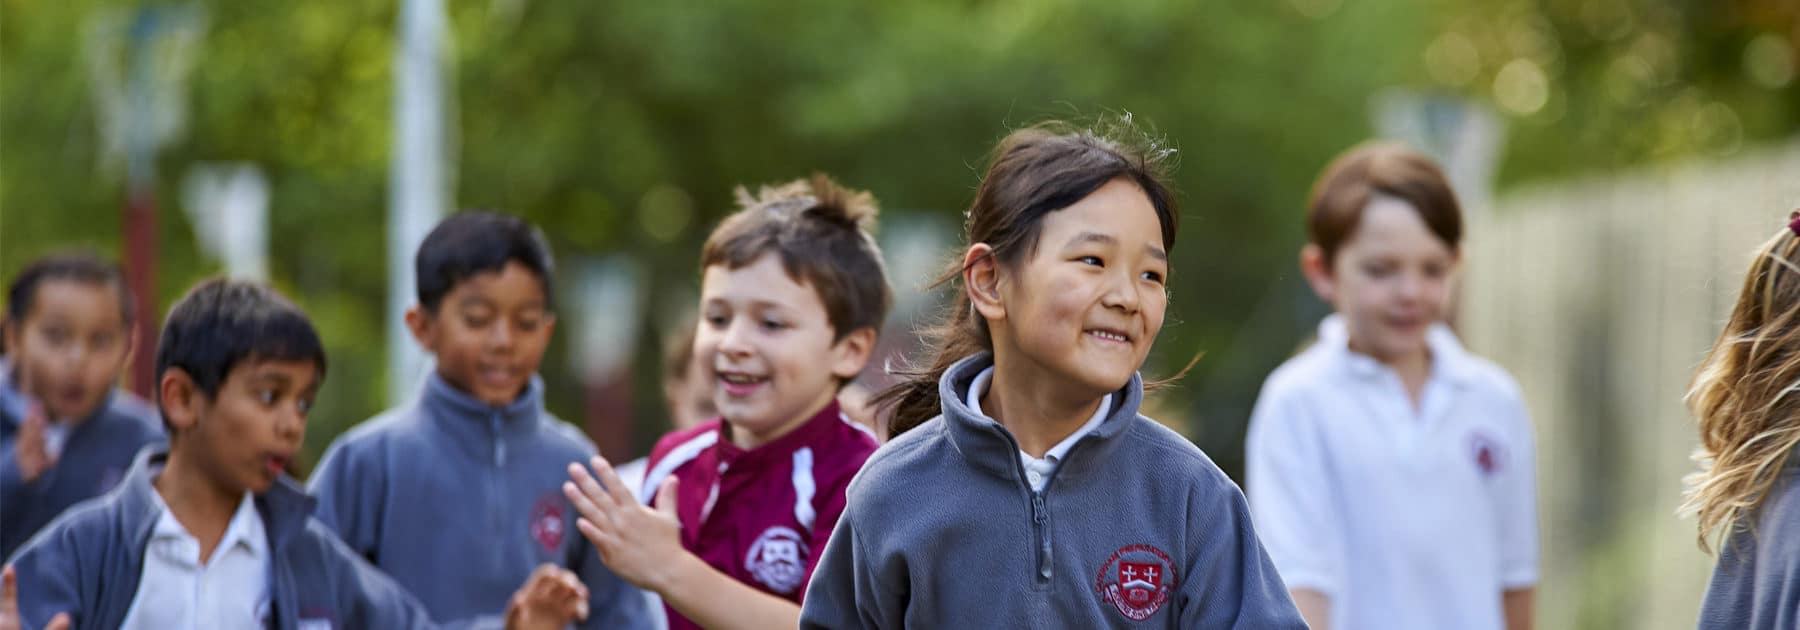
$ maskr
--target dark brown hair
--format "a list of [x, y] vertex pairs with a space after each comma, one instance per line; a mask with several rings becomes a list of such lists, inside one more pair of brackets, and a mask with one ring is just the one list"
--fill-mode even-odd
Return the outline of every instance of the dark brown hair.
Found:
[[892, 302], [881, 253], [872, 235], [878, 208], [871, 194], [844, 188], [821, 173], [777, 186], [763, 186], [754, 196], [741, 186], [736, 193], [740, 210], [725, 219], [711, 234], [702, 249], [701, 269], [720, 264], [732, 270], [750, 265], [767, 252], [777, 254], [787, 274], [796, 281], [810, 285], [818, 292], [834, 331], [834, 342], [863, 327], [879, 330]]
[[1328, 266], [1356, 228], [1371, 197], [1380, 194], [1405, 201], [1418, 213], [1430, 230], [1452, 250], [1458, 249], [1463, 229], [1460, 206], [1449, 182], [1437, 165], [1428, 157], [1402, 144], [1390, 142], [1371, 142], [1353, 147], [1333, 160], [1314, 185], [1306, 221], [1307, 241], [1320, 247]]
[[[1128, 116], [1121, 116], [1104, 130], [1076, 128], [1061, 122], [1043, 123], [1009, 133], [996, 147], [965, 219], [966, 244], [932, 286], [956, 285], [964, 270], [960, 253], [975, 243], [987, 243], [1000, 265], [1013, 266], [1025, 259], [1036, 247], [1044, 218], [1050, 213], [1073, 205], [1108, 183], [1121, 178], [1136, 184], [1147, 196], [1158, 216], [1165, 250], [1172, 252], [1179, 221], [1173, 195], [1165, 181], [1167, 163], [1174, 152], [1134, 128]], [[974, 314], [968, 297], [959, 290], [948, 306], [941, 323], [921, 333], [932, 349], [926, 368], [901, 372], [905, 379], [881, 392], [872, 401], [876, 407], [893, 407], [889, 434], [895, 437], [940, 414], [938, 382], [952, 364], [968, 356], [992, 349], [992, 340], [985, 319]]]

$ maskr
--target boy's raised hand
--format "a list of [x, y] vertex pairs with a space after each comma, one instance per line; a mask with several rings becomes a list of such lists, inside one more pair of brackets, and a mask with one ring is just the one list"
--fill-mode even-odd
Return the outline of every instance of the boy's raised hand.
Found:
[[618, 576], [640, 588], [664, 593], [686, 552], [680, 541], [679, 534], [681, 526], [676, 513], [676, 481], [671, 475], [658, 489], [655, 509], [641, 504], [604, 458], [595, 456], [590, 460], [599, 481], [581, 463], [570, 463], [568, 470], [572, 481], [564, 483], [563, 490], [580, 514], [577, 525], [583, 535], [596, 546], [603, 562]]
[[[0, 573], [0, 630], [21, 630], [23, 625], [17, 602], [16, 574], [12, 566], [8, 563]], [[68, 630], [71, 621], [67, 613], [59, 613], [45, 626], [45, 630]]]
[[557, 630], [588, 617], [588, 589], [574, 573], [551, 564], [544, 564], [539, 566], [509, 601], [505, 619], [505, 629], [510, 630]]
[[28, 406], [17, 435], [18, 439], [15, 443], [17, 465], [22, 479], [27, 482], [34, 481], [56, 463], [55, 459], [49, 452], [47, 445], [47, 431], [48, 421], [41, 405], [34, 402]]

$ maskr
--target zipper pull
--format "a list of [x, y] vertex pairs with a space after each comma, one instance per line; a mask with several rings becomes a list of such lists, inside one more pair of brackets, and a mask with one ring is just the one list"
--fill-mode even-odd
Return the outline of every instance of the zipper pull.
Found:
[[1035, 522], [1041, 525], [1047, 521], [1047, 512], [1041, 493], [1033, 493], [1032, 498], [1032, 502], [1033, 518]]
[[504, 467], [506, 457], [505, 446], [500, 424], [500, 419], [498, 415], [490, 416], [490, 426], [493, 434], [494, 444], [494, 459], [496, 467]]

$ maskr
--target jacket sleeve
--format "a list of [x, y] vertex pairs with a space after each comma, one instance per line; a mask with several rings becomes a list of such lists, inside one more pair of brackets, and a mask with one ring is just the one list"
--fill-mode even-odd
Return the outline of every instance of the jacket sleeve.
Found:
[[10, 560], [15, 570], [19, 610], [24, 629], [42, 628], [58, 613], [68, 613], [75, 628], [97, 627], [105, 624], [104, 611], [94, 610], [99, 604], [95, 599], [84, 603], [82, 584], [85, 577], [78, 554], [78, 535], [73, 529], [52, 524], [20, 549]]
[[372, 445], [351, 443], [341, 436], [327, 451], [309, 481], [308, 492], [319, 501], [313, 516], [334, 533], [355, 553], [372, 562], [378, 562], [379, 528], [384, 508], [385, 480], [379, 467], [368, 464], [369, 458], [359, 457], [359, 453]]
[[324, 560], [333, 576], [332, 583], [342, 626], [349, 628], [392, 628], [402, 630], [435, 630], [441, 628], [474, 629], [498, 629], [504, 627], [500, 610], [493, 616], [441, 624], [433, 622], [423, 604], [402, 587], [339, 540], [322, 534]]
[[1196, 498], [1212, 496], [1190, 505], [1186, 576], [1177, 586], [1180, 593], [1180, 628], [1280, 629], [1305, 630], [1307, 626], [1294, 604], [1282, 579], [1259, 541], [1251, 523], [1250, 512], [1241, 492], [1220, 474], [1219, 483], [1226, 485], [1223, 491], [1195, 493]]
[[[863, 549], [862, 540], [856, 531], [853, 507], [847, 506], [832, 531], [824, 550], [820, 555], [803, 599], [800, 625], [802, 629], [897, 628], [903, 627], [907, 593], [883, 583], [882, 576], [877, 574], [884, 563], [872, 557]], [[888, 576], [891, 581], [900, 576]]]

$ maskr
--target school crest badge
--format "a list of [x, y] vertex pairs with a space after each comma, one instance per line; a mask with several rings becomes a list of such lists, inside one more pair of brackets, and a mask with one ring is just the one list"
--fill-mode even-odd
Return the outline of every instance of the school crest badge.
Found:
[[809, 551], [807, 544], [795, 530], [784, 526], [772, 526], [763, 532], [750, 547], [745, 559], [746, 570], [757, 580], [774, 592], [782, 594], [791, 594], [803, 583]]
[[532, 510], [529, 530], [532, 537], [548, 552], [554, 553], [561, 547], [566, 531], [562, 499], [560, 495], [550, 492], [539, 499]]
[[1112, 605], [1125, 617], [1134, 621], [1142, 621], [1154, 614], [1167, 602], [1170, 591], [1177, 587], [1178, 578], [1175, 566], [1166, 553], [1154, 546], [1138, 544], [1121, 548], [1104, 563], [1096, 577], [1095, 590], [1104, 602]]
[[1506, 464], [1506, 452], [1502, 443], [1487, 433], [1479, 430], [1471, 433], [1469, 440], [1469, 455], [1477, 470], [1486, 478], [1494, 477], [1504, 471]]

